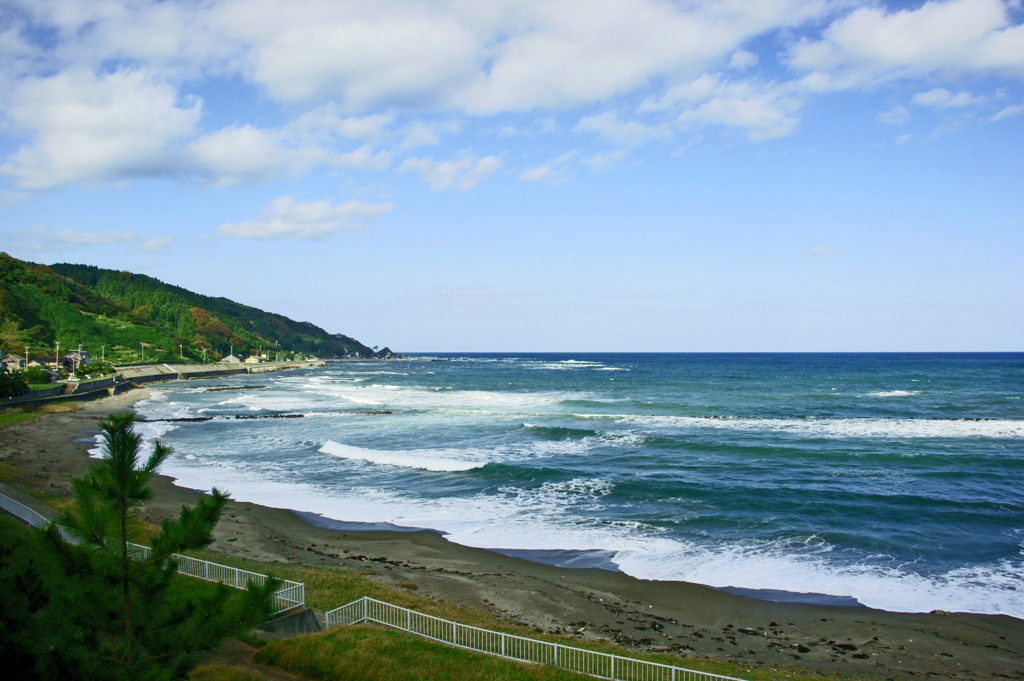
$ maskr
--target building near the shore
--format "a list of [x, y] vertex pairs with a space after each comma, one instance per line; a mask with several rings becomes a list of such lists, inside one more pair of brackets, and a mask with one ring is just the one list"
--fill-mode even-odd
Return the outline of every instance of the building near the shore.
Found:
[[3, 354], [0, 358], [0, 363], [6, 370], [11, 371], [19, 370], [25, 368], [25, 358], [19, 355]]
[[90, 355], [88, 351], [81, 351], [73, 349], [66, 352], [65, 357], [77, 363], [78, 366], [90, 365], [91, 360]]
[[221, 363], [242, 363], [241, 359], [233, 354], [231, 354], [221, 359]]
[[59, 363], [53, 355], [47, 356], [39, 356], [30, 358], [27, 367], [40, 367], [48, 370], [67, 371], [72, 371], [75, 367], [75, 359], [69, 359], [66, 355], [59, 357]]
[[249, 364], [256, 364], [261, 362], [260, 358], [256, 356], [250, 356], [244, 360], [244, 363]]

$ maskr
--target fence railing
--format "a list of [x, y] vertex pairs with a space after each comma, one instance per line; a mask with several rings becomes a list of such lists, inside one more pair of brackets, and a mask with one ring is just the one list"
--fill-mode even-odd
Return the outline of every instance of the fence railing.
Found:
[[601, 678], [621, 681], [741, 681], [730, 677], [562, 645], [479, 628], [439, 618], [370, 598], [365, 597], [326, 613], [327, 627], [371, 622], [395, 628], [430, 639], [467, 649], [523, 662], [546, 664], [571, 671]]
[[[212, 582], [219, 582], [234, 588], [245, 589], [250, 582], [262, 587], [269, 578], [269, 576], [219, 564], [188, 556], [173, 554], [178, 563], [178, 573]], [[272, 595], [275, 608], [274, 614], [304, 605], [304, 583], [282, 580], [282, 587]], [[46, 527], [51, 521], [27, 506], [0, 493], [0, 507], [36, 527]], [[131, 559], [141, 561], [149, 557], [151, 548], [129, 542], [128, 552]], [[61, 532], [67, 541], [75, 541], [67, 532]]]
[[[327, 627], [370, 622], [398, 629], [430, 639], [466, 649], [523, 662], [546, 664], [571, 671], [614, 681], [743, 681], [735, 678], [553, 643], [475, 627], [436, 617], [367, 597], [362, 598], [326, 613]], [[175, 554], [181, 574], [242, 589], [250, 582], [262, 585], [268, 576], [189, 557]], [[278, 613], [304, 604], [304, 583], [286, 581], [274, 597]], [[38, 527], [47, 526], [50, 521], [32, 509], [0, 493], [0, 507]], [[142, 560], [148, 557], [150, 548], [131, 543], [129, 550], [133, 559]]]

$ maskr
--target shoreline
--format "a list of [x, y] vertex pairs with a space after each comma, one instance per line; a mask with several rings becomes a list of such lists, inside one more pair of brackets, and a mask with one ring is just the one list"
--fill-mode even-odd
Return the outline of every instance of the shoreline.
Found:
[[[212, 550], [245, 559], [321, 567], [357, 569], [376, 581], [393, 585], [414, 584], [420, 593], [457, 602], [544, 631], [618, 642], [625, 646], [728, 661], [745, 665], [780, 664], [813, 671], [904, 678], [930, 674], [952, 678], [1024, 678], [1024, 621], [1006, 615], [895, 613], [870, 608], [759, 600], [719, 589], [683, 582], [641, 580], [597, 565], [562, 567], [524, 559], [523, 552], [505, 552], [467, 547], [449, 541], [435, 531], [378, 524], [370, 529], [321, 517], [320, 527], [307, 514], [232, 500], [215, 532]], [[87, 437], [96, 434], [95, 420], [110, 412], [126, 409], [150, 395], [144, 388], [80, 405], [74, 412], [46, 414], [0, 431], [0, 457], [27, 471], [24, 483], [47, 494], [70, 496], [68, 479], [89, 467]], [[193, 503], [201, 492], [177, 486], [172, 478], [159, 475], [154, 481], [154, 499], [143, 515], [153, 523], [176, 513], [182, 503]], [[580, 556], [563, 553], [545, 558], [571, 561]]]

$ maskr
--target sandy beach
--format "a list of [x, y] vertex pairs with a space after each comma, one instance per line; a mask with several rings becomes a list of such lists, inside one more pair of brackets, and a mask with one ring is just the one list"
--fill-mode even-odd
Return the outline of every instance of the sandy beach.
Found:
[[[916, 614], [895, 613], [861, 607], [813, 605], [760, 601], [685, 582], [647, 581], [609, 570], [558, 568], [452, 543], [436, 532], [337, 530], [314, 526], [294, 512], [232, 501], [216, 531], [214, 550], [253, 560], [356, 569], [388, 584], [414, 583], [422, 593], [456, 601], [546, 631], [619, 642], [624, 645], [688, 656], [728, 660], [746, 665], [779, 664], [810, 670], [882, 678], [948, 677], [961, 679], [1024, 678], [1024, 622], [1008, 616], [936, 612]], [[15, 468], [16, 484], [53, 495], [70, 496], [69, 478], [86, 470], [96, 420], [113, 411], [126, 409], [149, 394], [142, 389], [80, 405], [72, 412], [46, 414], [0, 431], [0, 459]], [[193, 502], [199, 492], [175, 486], [172, 479], [160, 476], [154, 485], [156, 497], [145, 513], [152, 522], [177, 513], [181, 504]]]

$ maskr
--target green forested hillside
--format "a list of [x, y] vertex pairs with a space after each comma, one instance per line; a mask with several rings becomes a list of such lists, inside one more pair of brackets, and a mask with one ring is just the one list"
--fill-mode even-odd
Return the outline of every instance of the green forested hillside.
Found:
[[183, 353], [186, 359], [201, 359], [206, 348], [208, 359], [217, 358], [233, 344], [236, 354], [244, 355], [261, 346], [274, 352], [311, 354], [330, 356], [355, 353], [365, 357], [374, 355], [370, 348], [346, 336], [329, 334], [319, 327], [220, 298], [205, 297], [146, 276], [82, 265], [58, 264], [51, 267], [22, 261], [0, 252], [0, 342], [6, 352], [22, 354], [27, 344], [31, 356], [50, 354], [58, 340], [63, 350], [79, 346], [98, 356], [104, 344], [107, 358], [122, 362], [140, 361], [144, 343], [147, 361], [170, 361]]

